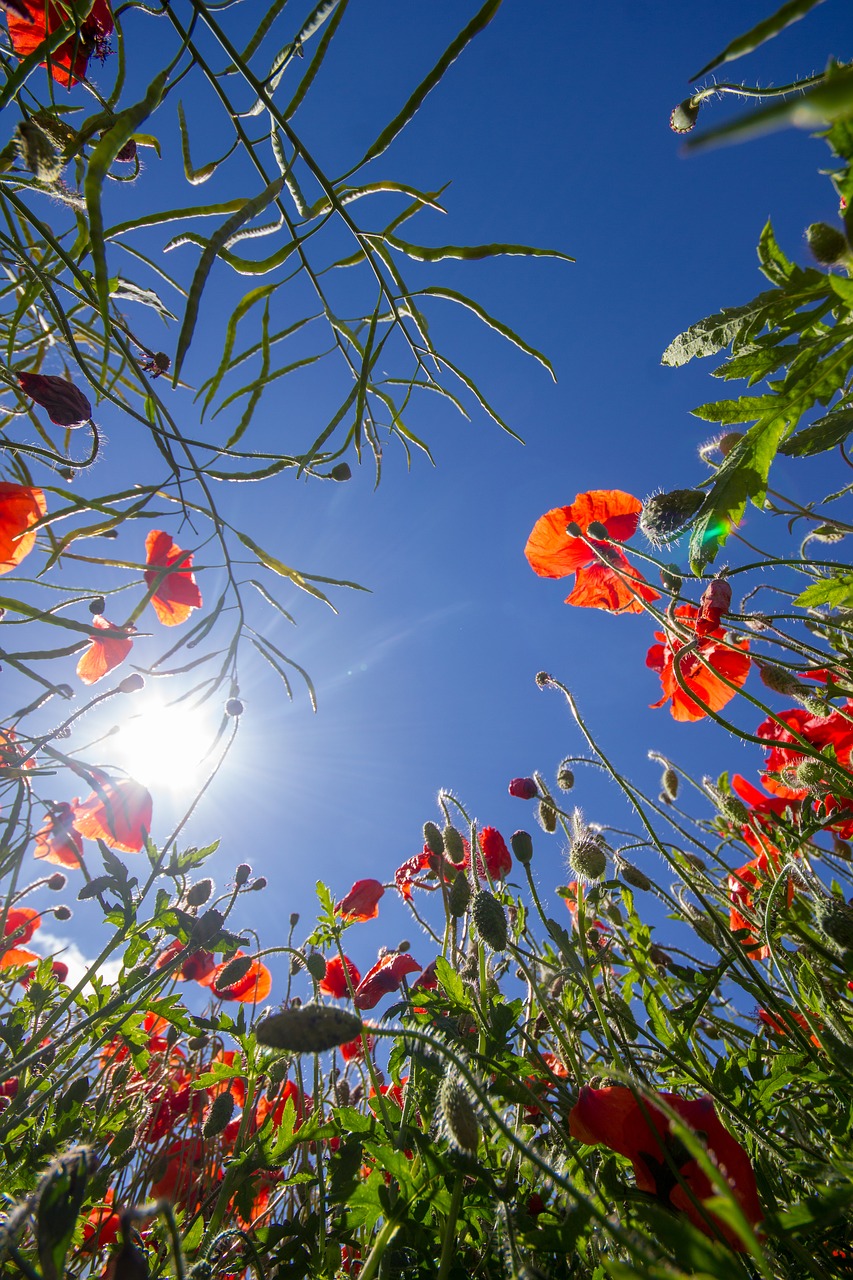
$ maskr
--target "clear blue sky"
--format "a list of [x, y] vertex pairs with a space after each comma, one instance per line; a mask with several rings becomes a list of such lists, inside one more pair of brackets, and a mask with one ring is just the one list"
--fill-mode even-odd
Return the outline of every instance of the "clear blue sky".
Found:
[[[509, 778], [541, 769], [551, 778], [560, 757], [580, 750], [580, 740], [558, 698], [535, 688], [534, 673], [546, 668], [574, 688], [592, 726], [627, 774], [655, 793], [659, 769], [645, 758], [653, 747], [711, 773], [727, 767], [752, 775], [760, 757], [707, 724], [681, 725], [647, 705], [659, 696], [657, 677], [643, 666], [653, 627], [647, 618], [619, 618], [563, 605], [568, 584], [535, 578], [521, 552], [536, 517], [589, 488], [621, 488], [638, 495], [690, 484], [703, 473], [695, 449], [710, 433], [688, 410], [715, 395], [706, 364], [679, 371], [661, 368], [659, 355], [675, 333], [721, 306], [744, 302], [763, 287], [754, 246], [769, 215], [788, 254], [805, 262], [804, 227], [836, 216], [832, 187], [815, 172], [829, 159], [823, 143], [792, 132], [688, 158], [668, 126], [669, 111], [689, 90], [688, 77], [737, 34], [771, 11], [771, 0], [723, 0], [712, 6], [505, 2], [494, 21], [461, 58], [375, 171], [429, 189], [453, 179], [444, 199], [449, 216], [421, 214], [410, 235], [433, 243], [515, 241], [551, 246], [577, 257], [576, 265], [523, 259], [435, 266], [430, 280], [465, 290], [552, 358], [558, 380], [449, 306], [433, 313], [443, 339], [526, 443], [518, 445], [481, 415], [466, 424], [435, 400], [422, 403], [412, 421], [432, 445], [437, 467], [418, 456], [409, 472], [402, 451], [389, 447], [378, 492], [369, 462], [345, 485], [298, 483], [287, 477], [222, 498], [225, 511], [270, 550], [301, 569], [360, 582], [373, 594], [335, 593], [339, 616], [304, 598], [292, 600], [300, 626], [273, 625], [268, 634], [312, 674], [320, 700], [316, 717], [301, 694], [286, 704], [270, 672], [246, 655], [241, 679], [246, 710], [233, 758], [189, 828], [192, 843], [223, 837], [212, 871], [220, 884], [243, 859], [270, 880], [267, 892], [251, 897], [252, 923], [266, 945], [283, 941], [283, 923], [295, 909], [309, 926], [318, 876], [339, 896], [360, 876], [390, 879], [396, 866], [420, 848], [422, 822], [437, 818], [435, 792], [450, 787], [482, 824], [534, 831], [536, 873], [546, 894], [565, 879], [559, 838], [538, 834], [531, 807], [506, 795]], [[476, 7], [451, 0], [419, 5], [373, 0], [353, 5], [300, 127], [308, 144], [330, 173], [350, 167]], [[845, 4], [831, 0], [762, 50], [721, 73], [776, 84], [820, 68], [829, 53], [850, 57]], [[387, 894], [377, 921], [350, 932], [351, 952], [362, 967], [405, 935], [423, 965], [433, 954]], [[314, 387], [296, 380], [262, 407], [255, 445], [273, 447], [295, 422], [304, 441]], [[619, 795], [591, 772], [581, 772], [574, 798], [590, 820], [625, 825], [630, 815]], [[222, 315], [211, 305], [205, 322], [214, 340]], [[705, 119], [720, 122], [734, 107], [707, 107]], [[115, 424], [107, 466], [121, 466]], [[159, 162], [151, 157], [141, 184], [156, 178]]]

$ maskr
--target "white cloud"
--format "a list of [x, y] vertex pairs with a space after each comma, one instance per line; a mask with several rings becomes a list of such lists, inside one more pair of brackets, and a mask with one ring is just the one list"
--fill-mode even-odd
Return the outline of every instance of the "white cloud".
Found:
[[[77, 944], [49, 932], [42, 928], [29, 944], [34, 951], [38, 948], [39, 953], [64, 962], [68, 967], [67, 984], [75, 987], [91, 968], [94, 960], [86, 957]], [[120, 959], [111, 959], [102, 964], [98, 970], [98, 976], [105, 982], [113, 986], [117, 981], [122, 963]]]

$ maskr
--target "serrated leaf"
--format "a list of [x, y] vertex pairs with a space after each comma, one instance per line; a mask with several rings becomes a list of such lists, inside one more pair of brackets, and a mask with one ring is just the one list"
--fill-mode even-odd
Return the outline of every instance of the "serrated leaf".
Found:
[[731, 42], [690, 80], [695, 81], [723, 63], [735, 60], [751, 52], [777, 35], [788, 26], [802, 18], [822, 0], [788, 0], [774, 14], [758, 23], [748, 31]]
[[853, 409], [842, 409], [824, 416], [796, 433], [782, 443], [779, 448], [780, 453], [787, 456], [811, 456], [834, 448], [843, 442], [853, 430]]
[[794, 603], [802, 608], [809, 608], [825, 605], [835, 608], [848, 608], [853, 606], [853, 573], [838, 572], [830, 577], [813, 582], [796, 599]]
[[794, 270], [794, 266], [783, 252], [778, 244], [771, 222], [769, 218], [760, 235], [758, 247], [758, 254], [761, 270], [775, 285], [783, 286], [788, 282]]
[[758, 322], [762, 323], [765, 316], [781, 303], [778, 290], [764, 292], [743, 306], [728, 308], [695, 324], [672, 340], [661, 357], [662, 364], [672, 367], [680, 367], [695, 358], [702, 358], [715, 354], [733, 344], [741, 333]]
[[756, 421], [765, 414], [773, 411], [777, 403], [773, 394], [755, 397], [744, 396], [734, 400], [723, 400], [699, 406], [691, 411], [693, 415], [707, 421], [724, 425], [737, 424]]

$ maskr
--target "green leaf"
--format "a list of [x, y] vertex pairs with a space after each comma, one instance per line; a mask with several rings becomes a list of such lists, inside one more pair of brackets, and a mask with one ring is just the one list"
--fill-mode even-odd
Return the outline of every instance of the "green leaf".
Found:
[[833, 412], [821, 418], [794, 434], [780, 445], [779, 452], [787, 456], [810, 456], [830, 450], [843, 443], [853, 430], [853, 408], [845, 408]]
[[391, 247], [419, 262], [434, 262], [452, 259], [470, 261], [502, 256], [546, 257], [568, 262], [575, 262], [574, 258], [559, 251], [533, 247], [511, 243], [497, 243], [468, 246], [447, 245], [443, 246], [424, 246], [411, 243], [386, 233], [369, 239], [380, 239]]
[[470, 1008], [470, 999], [467, 995], [463, 981], [459, 974], [448, 962], [444, 957], [438, 957], [436, 961], [435, 970], [437, 980], [452, 1002], [464, 1008]]
[[777, 405], [776, 397], [771, 394], [754, 397], [744, 396], [734, 400], [723, 400], [702, 405], [691, 411], [693, 415], [707, 421], [724, 425], [756, 421], [765, 414], [772, 411]]
[[802, 608], [810, 608], [822, 605], [828, 605], [834, 608], [849, 608], [853, 603], [853, 572], [838, 572], [829, 577], [814, 582], [797, 597], [794, 603]]
[[781, 440], [789, 426], [784, 417], [768, 417], [760, 420], [749, 429], [726, 457], [716, 473], [714, 483], [693, 527], [690, 548], [690, 560], [695, 572], [701, 572], [713, 559], [743, 515], [747, 500], [751, 499], [757, 505], [763, 503], [769, 469]]
[[761, 270], [774, 284], [782, 286], [788, 282], [795, 269], [794, 264], [788, 259], [779, 246], [769, 218], [760, 235], [758, 247], [758, 254]]
[[680, 367], [695, 358], [702, 358], [712, 355], [734, 343], [744, 331], [762, 327], [764, 319], [771, 310], [779, 305], [780, 299], [778, 290], [764, 292], [743, 306], [728, 308], [695, 324], [672, 340], [661, 358], [662, 364], [672, 367]]
[[761, 45], [773, 38], [788, 26], [802, 18], [822, 0], [788, 0], [774, 14], [758, 23], [748, 31], [731, 42], [721, 53], [717, 55], [696, 74], [689, 79], [695, 81], [723, 63], [735, 60], [753, 51]]

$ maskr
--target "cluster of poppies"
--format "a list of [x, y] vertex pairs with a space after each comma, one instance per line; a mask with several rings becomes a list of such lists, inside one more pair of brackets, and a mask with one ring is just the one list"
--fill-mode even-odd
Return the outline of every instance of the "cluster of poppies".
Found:
[[[623, 614], [641, 613], [661, 598], [631, 563], [621, 546], [636, 533], [643, 507], [638, 498], [618, 490], [595, 490], [579, 494], [571, 505], [550, 510], [536, 522], [525, 547], [525, 555], [533, 570], [542, 577], [561, 578], [575, 574], [575, 583], [565, 603]], [[722, 578], [711, 581], [698, 607], [690, 603], [678, 606], [665, 615], [665, 630], [654, 633], [656, 642], [648, 651], [646, 663], [660, 675], [663, 695], [655, 707], [671, 702], [671, 713], [676, 720], [692, 721], [723, 708], [743, 685], [749, 672], [748, 640], [729, 637], [720, 624], [731, 603], [731, 588]]]
[[[41, 924], [41, 912], [29, 907], [9, 907], [6, 912], [0, 937], [0, 968], [21, 968], [23, 972], [21, 979], [25, 986], [31, 981], [41, 957], [26, 947]], [[58, 981], [64, 982], [68, 974], [68, 967], [64, 962], [56, 960], [52, 962], [53, 973]], [[17, 1081], [14, 1090], [0, 1086], [0, 1097], [12, 1097], [17, 1090]]]

